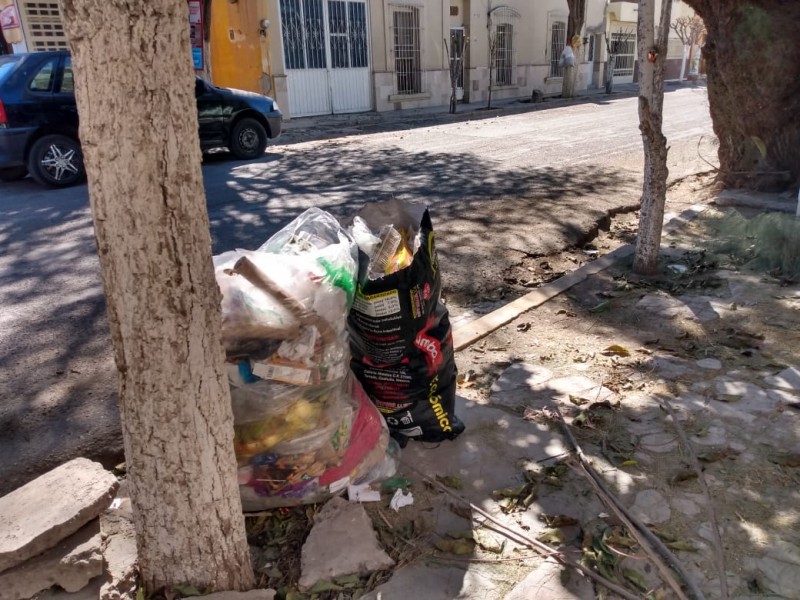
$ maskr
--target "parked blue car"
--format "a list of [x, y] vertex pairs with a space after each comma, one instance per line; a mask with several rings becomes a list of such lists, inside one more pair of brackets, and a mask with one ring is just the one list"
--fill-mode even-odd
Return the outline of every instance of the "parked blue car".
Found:
[[[63, 51], [0, 56], [0, 181], [10, 181], [22, 178], [27, 174], [41, 184], [52, 187], [65, 187], [84, 181], [85, 173], [78, 132], [78, 116], [74, 93], [73, 73], [70, 54]], [[254, 159], [264, 154], [268, 139], [275, 139], [281, 134], [282, 116], [277, 104], [272, 98], [250, 92], [215, 87], [198, 78], [195, 89], [198, 111], [200, 144], [203, 150], [226, 146], [236, 158], [247, 160]]]

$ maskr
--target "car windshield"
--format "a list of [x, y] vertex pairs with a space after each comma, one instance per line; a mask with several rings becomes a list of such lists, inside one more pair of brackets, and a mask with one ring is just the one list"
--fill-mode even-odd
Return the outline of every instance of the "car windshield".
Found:
[[21, 57], [17, 55], [7, 55], [5, 56], [0, 56], [0, 85], [5, 80], [14, 69]]

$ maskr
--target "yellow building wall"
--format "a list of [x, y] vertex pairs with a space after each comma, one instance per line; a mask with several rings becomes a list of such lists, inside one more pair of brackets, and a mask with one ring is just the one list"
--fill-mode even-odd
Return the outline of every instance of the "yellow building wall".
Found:
[[210, 62], [212, 83], [217, 86], [235, 88], [265, 94], [271, 91], [270, 77], [269, 49], [266, 37], [270, 32], [262, 27], [262, 21], [269, 18], [266, 0], [241, 0], [234, 2], [227, 0], [212, 0], [210, 14], [209, 43]]

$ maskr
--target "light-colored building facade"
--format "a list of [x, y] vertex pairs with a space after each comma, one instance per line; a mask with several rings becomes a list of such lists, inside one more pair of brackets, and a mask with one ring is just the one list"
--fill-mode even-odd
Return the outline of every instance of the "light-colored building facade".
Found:
[[[602, 47], [600, 48], [601, 58], [598, 64], [605, 65], [608, 59], [608, 49], [611, 48], [614, 55], [612, 64], [607, 67], [613, 69], [614, 83], [629, 83], [637, 80], [636, 53], [638, 0], [616, 0], [608, 3], [605, 8], [604, 31]], [[665, 71], [665, 79], [677, 79], [681, 77], [684, 57], [688, 52], [675, 32], [671, 29], [669, 35]], [[683, 0], [667, 0], [672, 3], [670, 23], [674, 23], [680, 17], [692, 17], [695, 13]], [[655, 8], [657, 26], [662, 4], [657, 0]]]
[[[565, 0], [322, 0], [188, 0], [193, 54], [199, 74], [217, 85], [243, 89], [275, 96], [287, 117], [447, 106], [451, 97], [451, 65], [464, 50], [456, 78], [456, 96], [459, 101], [482, 103], [511, 98], [530, 98], [535, 91], [545, 96], [561, 94], [564, 72], [559, 60], [566, 41], [568, 8]], [[636, 28], [639, 3], [635, 0], [588, 0], [580, 45], [576, 47], [577, 90], [603, 87], [610, 67], [615, 84], [636, 81]], [[16, 52], [67, 48], [57, 0], [0, 0], [15, 5], [25, 38], [11, 47]], [[686, 49], [671, 31], [667, 60], [667, 78], [677, 78]], [[665, 0], [672, 2], [672, 18], [694, 14], [682, 0]], [[615, 55], [609, 65], [609, 46]]]
[[[274, 94], [290, 116], [297, 116], [365, 110], [380, 111], [448, 105], [451, 96], [450, 63], [465, 41], [462, 73], [458, 73], [457, 99], [476, 103], [488, 100], [490, 88], [493, 99], [530, 97], [535, 89], [545, 95], [561, 93], [563, 68], [558, 64], [566, 39], [568, 7], [565, 0], [508, 0], [502, 3], [491, 0], [270, 0], [270, 14], [278, 17], [271, 21], [269, 38]], [[594, 36], [587, 35], [575, 56], [579, 65], [577, 90], [598, 85]], [[604, 32], [605, 1], [588, 0], [585, 31]]]

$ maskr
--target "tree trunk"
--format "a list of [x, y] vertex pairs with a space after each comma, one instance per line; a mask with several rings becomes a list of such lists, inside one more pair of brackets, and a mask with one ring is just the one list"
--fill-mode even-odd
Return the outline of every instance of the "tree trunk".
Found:
[[686, 45], [684, 45], [682, 51], [682, 58], [680, 74], [679, 81], [685, 81], [686, 70], [687, 58], [688, 50]]
[[689, 74], [688, 79], [694, 81], [697, 79], [697, 73], [693, 71], [692, 66], [692, 62], [694, 57], [695, 51], [695, 44], [691, 43], [689, 47], [689, 55], [688, 59], [689, 69]]
[[565, 66], [562, 82], [562, 98], [574, 98], [576, 94], [577, 70], [578, 72], [577, 63], [578, 59], [577, 52], [575, 58], [576, 62], [576, 66]]
[[642, 202], [633, 268], [636, 273], [651, 274], [657, 271], [666, 195], [666, 183], [668, 175], [666, 139], [662, 132], [663, 94], [663, 83], [671, 7], [671, 2], [662, 2], [658, 41], [654, 39], [655, 0], [640, 0], [638, 21], [637, 49], [639, 64], [639, 112], [644, 152], [644, 176]]
[[120, 387], [119, 400], [141, 575], [147, 592], [184, 583], [206, 591], [250, 589], [254, 584], [237, 484], [231, 409], [220, 336], [220, 297], [213, 273], [209, 228], [204, 193], [185, 0], [62, 0], [62, 9], [75, 68], [76, 94], [94, 224]]
[[607, 61], [606, 70], [605, 93], [610, 95], [613, 91], [613, 74], [615, 67], [615, 55], [611, 54], [610, 53]]
[[577, 76], [580, 63], [579, 58], [578, 46], [572, 43], [573, 36], [580, 36], [584, 27], [586, 7], [586, 0], [567, 0], [567, 5], [569, 10], [565, 44], [572, 46], [575, 58], [575, 67], [565, 66], [562, 82], [562, 97], [567, 98], [575, 97], [576, 91]]
[[[705, 22], [707, 35], [703, 51], [707, 75], [709, 103], [715, 132], [719, 140], [720, 178], [727, 186], [760, 189], [782, 189], [800, 180], [800, 42], [800, 2], [787, 2], [783, 0], [686, 0]], [[767, 151], [763, 157], [754, 139], [763, 141]]]

